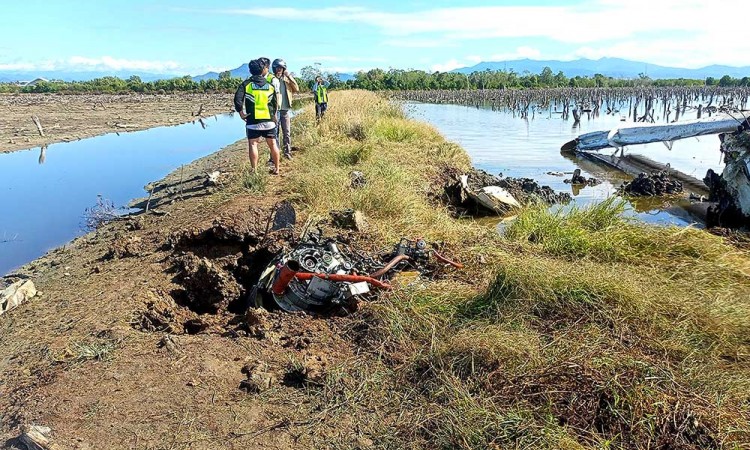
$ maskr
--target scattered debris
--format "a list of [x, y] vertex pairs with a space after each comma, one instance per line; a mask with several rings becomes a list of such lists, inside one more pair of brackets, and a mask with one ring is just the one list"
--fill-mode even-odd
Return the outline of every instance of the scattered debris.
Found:
[[275, 212], [273, 218], [273, 225], [271, 229], [272, 231], [276, 231], [293, 227], [296, 223], [296, 211], [290, 201], [283, 201], [275, 208]]
[[359, 171], [353, 171], [350, 175], [351, 181], [350, 186], [353, 188], [359, 188], [365, 186], [367, 182], [366, 178], [365, 178], [363, 173]]
[[650, 196], [673, 195], [683, 192], [682, 182], [673, 178], [665, 171], [660, 172], [653, 172], [650, 174], [642, 173], [630, 182], [626, 182], [620, 187], [620, 191], [629, 195], [636, 196]]
[[[355, 308], [359, 299], [370, 297], [371, 287], [382, 289], [391, 289], [387, 279], [398, 271], [410, 268], [425, 274], [433, 273], [444, 264], [462, 269], [462, 264], [450, 260], [439, 253], [436, 247], [430, 248], [424, 240], [402, 239], [394, 249], [381, 257], [373, 257], [351, 249], [334, 239], [324, 239], [319, 235], [312, 235], [307, 242], [299, 244], [291, 250], [277, 255], [263, 270], [245, 303], [249, 305], [278, 307], [285, 311], [327, 312], [335, 308]], [[255, 322], [257, 318], [253, 312], [249, 320]]]
[[206, 173], [206, 179], [203, 184], [205, 185], [203, 186], [210, 187], [217, 186], [221, 184], [220, 180], [221, 176], [222, 175], [220, 171], [214, 171], [210, 173]]
[[43, 128], [39, 119], [36, 115], [32, 115], [32, 117], [31, 117], [33, 122], [37, 128], [38, 132], [41, 137], [44, 137], [44, 133]]
[[586, 178], [581, 175], [581, 169], [575, 169], [571, 178], [569, 179], [565, 179], [564, 182], [570, 184], [576, 185], [595, 186], [601, 183], [601, 181], [594, 178]]
[[513, 209], [521, 206], [515, 198], [508, 191], [501, 187], [495, 185], [485, 186], [478, 189], [474, 189], [470, 187], [468, 181], [469, 175], [461, 175], [460, 181], [463, 194], [477, 203], [482, 206], [501, 215], [505, 214]]
[[170, 301], [165, 300], [148, 291], [142, 294], [147, 296], [148, 300], [146, 301], [145, 310], [137, 312], [134, 318], [131, 322], [132, 327], [139, 330], [149, 332], [160, 332], [173, 333], [176, 331], [173, 326], [176, 320], [174, 309], [175, 305]]
[[36, 425], [22, 427], [22, 434], [17, 440], [26, 447], [27, 450], [57, 450], [60, 448], [51, 442], [49, 436], [52, 430], [48, 427]]
[[11, 284], [11, 285], [0, 291], [0, 315], [13, 309], [21, 304], [37, 295], [37, 291], [34, 283], [30, 280], [21, 280]]
[[570, 202], [572, 198], [569, 193], [562, 192], [558, 193], [548, 186], [540, 186], [535, 180], [528, 178], [519, 178], [505, 177], [500, 180], [498, 185], [508, 191], [521, 203], [525, 205], [537, 202], [542, 202], [550, 205], [555, 204], [564, 204]]
[[248, 333], [250, 336], [262, 339], [262, 338], [266, 337], [267, 331], [271, 328], [270, 314], [268, 310], [262, 308], [250, 307], [245, 314], [245, 321], [248, 328]]
[[447, 175], [454, 181], [445, 187], [445, 192], [448, 202], [458, 209], [458, 213], [471, 213], [476, 215], [489, 214], [497, 214], [504, 215], [519, 207], [536, 201], [540, 201], [548, 204], [565, 203], [571, 200], [570, 193], [557, 193], [548, 186], [540, 186], [536, 181], [526, 178], [496, 177], [484, 171], [475, 169], [466, 174], [460, 173], [451, 173]]
[[293, 360], [287, 365], [283, 380], [283, 384], [291, 387], [322, 386], [325, 380], [327, 363], [326, 359], [322, 356], [316, 355], [305, 359], [304, 361]]
[[158, 345], [159, 348], [165, 348], [171, 355], [178, 356], [182, 354], [176, 343], [171, 335], [165, 334], [159, 342]]

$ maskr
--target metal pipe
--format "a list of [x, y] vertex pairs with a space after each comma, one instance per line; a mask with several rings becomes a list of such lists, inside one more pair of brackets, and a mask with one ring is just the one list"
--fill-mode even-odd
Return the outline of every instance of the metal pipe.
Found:
[[283, 295], [288, 285], [298, 272], [300, 269], [300, 265], [298, 261], [294, 260], [289, 260], [281, 269], [278, 277], [272, 286], [272, 292], [277, 295]]
[[382, 268], [368, 275], [373, 278], [379, 278], [382, 276], [394, 267], [401, 261], [411, 259], [408, 255], [401, 254], [396, 256]]
[[391, 285], [367, 276], [340, 274], [314, 273], [307, 272], [296, 273], [296, 278], [300, 280], [309, 280], [315, 277], [337, 282], [350, 282], [354, 283], [363, 281], [382, 289], [392, 289]]

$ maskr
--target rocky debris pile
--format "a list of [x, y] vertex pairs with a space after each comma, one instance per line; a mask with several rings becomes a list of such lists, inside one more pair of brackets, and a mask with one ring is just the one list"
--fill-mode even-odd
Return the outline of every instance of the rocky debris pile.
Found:
[[[556, 192], [548, 186], [540, 186], [535, 180], [527, 178], [497, 177], [483, 170], [473, 169], [465, 175], [467, 179], [468, 190], [480, 193], [490, 186], [497, 186], [512, 196], [515, 202], [522, 205], [540, 201], [549, 204], [568, 203], [571, 199], [570, 194]], [[459, 208], [459, 212], [471, 212], [478, 213], [480, 210], [470, 196], [466, 196], [460, 180], [462, 174], [452, 173], [451, 178], [458, 181], [446, 187], [445, 192], [450, 204]]]
[[556, 192], [548, 186], [540, 186], [535, 180], [528, 178], [517, 178], [507, 177], [500, 180], [499, 186], [511, 192], [518, 201], [523, 204], [528, 204], [538, 200], [548, 204], [563, 204], [572, 200], [570, 194], [561, 192]]
[[592, 177], [588, 179], [581, 175], [581, 169], [575, 169], [571, 178], [569, 179], [565, 179], [564, 182], [568, 184], [590, 186], [596, 186], [602, 182], [597, 179]]
[[633, 181], [624, 183], [621, 187], [619, 192], [634, 196], [651, 196], [674, 195], [679, 194], [683, 192], [683, 187], [681, 182], [673, 178], [664, 170], [659, 172], [652, 172], [651, 174], [641, 173]]

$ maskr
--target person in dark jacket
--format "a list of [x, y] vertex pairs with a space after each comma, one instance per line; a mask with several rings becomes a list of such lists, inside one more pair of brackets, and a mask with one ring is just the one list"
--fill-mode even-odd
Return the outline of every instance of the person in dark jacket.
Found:
[[264, 72], [268, 70], [260, 60], [252, 60], [248, 65], [251, 76], [238, 87], [234, 97], [234, 108], [246, 122], [246, 134], [249, 146], [249, 155], [253, 171], [257, 173], [258, 155], [257, 144], [264, 137], [270, 150], [273, 167], [272, 174], [279, 175], [279, 150], [276, 139], [278, 126], [277, 125], [278, 95], [275, 87], [267, 81]]

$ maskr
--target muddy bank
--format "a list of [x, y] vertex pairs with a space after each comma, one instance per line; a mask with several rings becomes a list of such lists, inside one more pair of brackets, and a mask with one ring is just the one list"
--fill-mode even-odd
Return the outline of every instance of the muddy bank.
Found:
[[[179, 94], [130, 94], [120, 95], [98, 94], [67, 95], [53, 94], [0, 94], [0, 108], [4, 112], [0, 117], [0, 153], [41, 146], [47, 144], [76, 140], [108, 133], [141, 130], [157, 126], [174, 125], [221, 113], [231, 112], [232, 108], [232, 99], [230, 94], [183, 93]], [[32, 117], [36, 117], [42, 128], [42, 137]]]

